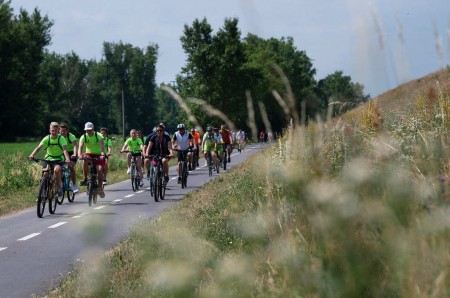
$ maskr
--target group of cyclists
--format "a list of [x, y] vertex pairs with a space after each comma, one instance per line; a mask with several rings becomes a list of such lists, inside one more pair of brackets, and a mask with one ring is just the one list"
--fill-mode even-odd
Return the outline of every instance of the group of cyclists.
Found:
[[[222, 163], [222, 150], [227, 150], [228, 162], [231, 162], [231, 156], [234, 142], [236, 142], [240, 153], [247, 142], [247, 134], [241, 130], [235, 133], [227, 129], [225, 123], [218, 127], [208, 126], [203, 136], [194, 128], [187, 130], [184, 124], [177, 124], [177, 130], [172, 136], [166, 131], [164, 123], [156, 125], [148, 136], [143, 136], [142, 132], [135, 129], [130, 130], [130, 136], [123, 144], [120, 152], [127, 152], [128, 169], [126, 173], [130, 174], [131, 157], [136, 156], [137, 169], [140, 176], [141, 186], [143, 186], [144, 166], [148, 177], [152, 163], [152, 159], [156, 154], [163, 157], [162, 161], [165, 181], [169, 182], [169, 159], [175, 156], [173, 151], [177, 151], [178, 166], [183, 158], [183, 154], [187, 152], [188, 166], [189, 171], [198, 166], [198, 158], [201, 152], [205, 160], [205, 167], [210, 153], [215, 163]], [[79, 139], [69, 131], [69, 126], [65, 123], [51, 122], [49, 128], [49, 135], [45, 136], [29, 156], [29, 160], [34, 160], [36, 154], [43, 148], [46, 152], [44, 159], [44, 165], [52, 168], [55, 175], [57, 195], [62, 197], [63, 191], [61, 180], [61, 168], [64, 163], [68, 165], [72, 182], [72, 191], [77, 194], [78, 190], [76, 182], [75, 164], [79, 159], [83, 160], [83, 179], [80, 183], [80, 187], [87, 184], [88, 164], [86, 157], [92, 158], [97, 171], [98, 183], [98, 194], [103, 199], [105, 195], [103, 186], [107, 184], [108, 158], [111, 154], [112, 146], [112, 140], [108, 136], [108, 129], [103, 127], [98, 132], [94, 130], [94, 125], [90, 122], [85, 123], [84, 132]], [[178, 184], [181, 180], [180, 166], [178, 167]]]

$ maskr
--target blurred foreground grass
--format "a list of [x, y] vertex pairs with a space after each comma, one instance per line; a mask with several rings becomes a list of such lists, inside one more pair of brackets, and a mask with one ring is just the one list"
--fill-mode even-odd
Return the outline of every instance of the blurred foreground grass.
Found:
[[449, 171], [448, 136], [450, 125], [450, 98], [448, 93], [438, 89], [434, 98], [417, 98], [413, 108], [392, 114], [371, 103], [333, 123], [317, 123], [290, 131], [285, 139], [212, 181], [154, 220], [143, 220], [132, 228], [128, 237], [97, 261], [80, 262], [77, 270], [69, 274], [59, 288], [50, 293], [48, 297], [450, 297], [450, 213], [446, 177]]

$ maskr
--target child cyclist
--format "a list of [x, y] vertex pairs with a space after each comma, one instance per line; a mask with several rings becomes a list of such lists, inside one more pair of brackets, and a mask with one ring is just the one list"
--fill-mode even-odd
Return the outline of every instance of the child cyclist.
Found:
[[134, 156], [136, 157], [136, 162], [137, 170], [139, 174], [140, 178], [140, 186], [142, 187], [144, 183], [143, 181], [142, 160], [142, 153], [144, 149], [144, 145], [142, 141], [142, 139], [137, 137], [137, 132], [134, 128], [130, 132], [130, 138], [127, 139], [124, 144], [120, 152], [124, 152], [127, 147], [130, 152], [127, 155], [128, 167], [127, 174], [130, 174], [131, 159], [133, 155]]
[[59, 123], [55, 122], [51, 122], [49, 130], [50, 134], [42, 139], [38, 145], [29, 156], [29, 160], [34, 160], [34, 156], [39, 152], [42, 147], [45, 147], [46, 153], [44, 158], [45, 162], [45, 166], [50, 165], [53, 169], [55, 176], [57, 191], [57, 195], [62, 198], [63, 192], [61, 180], [61, 162], [69, 163], [70, 159], [69, 155], [66, 149], [67, 143], [64, 137], [59, 135]]

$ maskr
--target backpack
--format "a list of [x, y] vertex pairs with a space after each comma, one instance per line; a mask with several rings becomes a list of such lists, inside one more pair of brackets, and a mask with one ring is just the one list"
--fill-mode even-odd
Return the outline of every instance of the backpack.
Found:
[[[83, 143], [87, 143], [88, 142], [87, 135], [88, 134], [84, 133], [84, 138], [85, 142]], [[97, 132], [94, 131], [94, 133], [97, 143], [99, 141], [98, 137]]]
[[55, 144], [50, 144], [51, 136], [49, 133], [48, 137], [47, 148], [44, 149], [46, 149], [51, 146], [56, 146], [56, 145], [60, 147], [61, 149], [62, 151], [63, 149], [61, 145], [60, 142], [61, 135], [58, 134], [57, 142], [59, 143]]

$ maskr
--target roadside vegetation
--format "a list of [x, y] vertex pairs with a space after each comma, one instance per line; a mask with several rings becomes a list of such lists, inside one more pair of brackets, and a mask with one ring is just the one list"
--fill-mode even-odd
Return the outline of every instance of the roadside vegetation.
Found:
[[131, 229], [129, 236], [97, 261], [80, 261], [78, 269], [67, 276], [59, 288], [49, 293], [49, 297], [379, 297], [448, 297], [450, 293], [450, 214], [447, 176], [449, 169], [450, 89], [442, 89], [439, 81], [434, 81], [427, 91], [407, 100], [411, 105], [402, 109], [385, 109], [375, 100], [333, 122], [317, 123], [292, 129], [275, 145], [222, 175], [201, 189], [186, 196], [183, 201], [157, 218], [142, 221]]
[[[35, 201], [38, 189], [38, 185], [41, 175], [42, 164], [29, 161], [28, 156], [41, 140], [30, 141], [32, 142], [12, 143], [0, 143], [0, 216], [25, 209], [36, 205]], [[108, 184], [122, 181], [128, 178], [126, 174], [126, 159], [124, 155], [119, 153], [122, 145], [121, 141], [116, 140], [113, 145], [113, 153], [109, 160]], [[77, 162], [76, 169], [78, 186], [82, 176], [82, 162]], [[45, 150], [41, 150], [36, 157], [43, 158]], [[84, 191], [86, 187], [80, 187], [80, 193]]]

